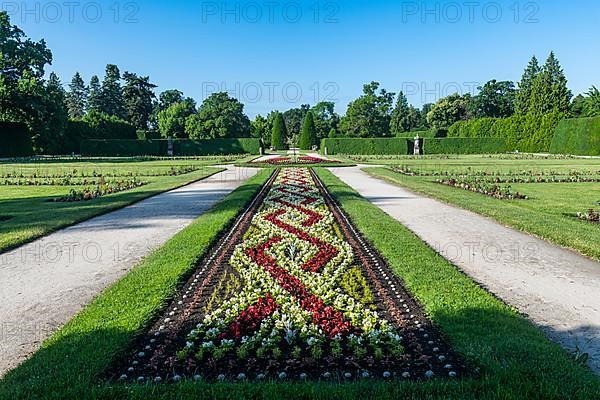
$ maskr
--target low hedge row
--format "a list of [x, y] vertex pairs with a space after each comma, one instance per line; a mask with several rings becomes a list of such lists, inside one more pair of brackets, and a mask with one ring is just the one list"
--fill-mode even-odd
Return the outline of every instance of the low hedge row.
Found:
[[408, 139], [402, 138], [324, 138], [321, 143], [321, 151], [325, 152], [329, 155], [343, 154], [350, 155], [370, 155], [379, 154], [383, 155], [408, 154], [409, 146]]
[[471, 138], [476, 137], [480, 138], [491, 137], [504, 138], [509, 150], [517, 150], [523, 152], [548, 152], [553, 138], [556, 127], [560, 121], [564, 118], [564, 114], [560, 113], [553, 113], [544, 115], [517, 115], [507, 118], [496, 119], [494, 118], [485, 118], [474, 120], [464, 121], [460, 121], [454, 124], [449, 128], [448, 137], [467, 137]]
[[594, 117], [592, 118], [587, 118], [567, 119], [560, 121], [556, 129], [555, 134], [550, 147], [550, 152], [557, 154], [572, 154], [579, 155], [600, 156], [600, 117]]
[[[173, 141], [174, 156], [197, 156], [212, 155], [235, 154], [260, 154], [260, 139], [244, 138], [234, 138], [232, 139], [218, 139], [196, 140], [181, 139]], [[166, 156], [168, 148], [168, 140], [83, 140], [81, 146], [81, 154], [84, 156], [141, 156], [145, 155], [160, 156]]]
[[448, 131], [444, 129], [430, 129], [432, 130], [415, 131], [399, 133], [394, 136], [397, 138], [413, 138], [417, 136], [417, 135], [422, 138], [443, 138], [447, 136]]
[[33, 155], [33, 148], [31, 134], [29, 130], [25, 124], [0, 121], [0, 157], [21, 157]]

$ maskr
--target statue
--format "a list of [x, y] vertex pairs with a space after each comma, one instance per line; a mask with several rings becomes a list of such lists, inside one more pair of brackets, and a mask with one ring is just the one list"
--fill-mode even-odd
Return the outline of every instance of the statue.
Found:
[[414, 139], [414, 155], [420, 155], [421, 153], [421, 140], [418, 134], [418, 132], [416, 136]]

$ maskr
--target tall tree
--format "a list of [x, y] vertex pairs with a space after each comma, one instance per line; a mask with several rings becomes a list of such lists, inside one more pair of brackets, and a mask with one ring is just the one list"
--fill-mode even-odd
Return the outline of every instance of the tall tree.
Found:
[[125, 120], [126, 117], [126, 112], [123, 99], [123, 93], [120, 81], [121, 81], [121, 76], [119, 68], [115, 65], [109, 63], [106, 67], [105, 77], [102, 83], [101, 98], [101, 109], [100, 111], [110, 116], [115, 116]]
[[69, 92], [67, 93], [66, 100], [68, 110], [69, 118], [74, 119], [81, 119], [85, 115], [87, 104], [88, 89], [79, 72], [76, 72], [69, 86]]
[[310, 109], [310, 106], [308, 104], [304, 104], [297, 108], [293, 108], [286, 111], [282, 114], [284, 119], [288, 135], [289, 138], [299, 135], [301, 130], [302, 124], [307, 113]]
[[165, 110], [160, 111], [158, 114], [158, 125], [162, 136], [165, 137], [184, 138], [188, 137], [186, 130], [186, 122], [189, 116], [195, 114], [196, 110], [189, 102], [183, 101], [182, 102], [174, 103]]
[[572, 95], [571, 91], [567, 88], [567, 79], [558, 60], [553, 52], [551, 52], [542, 70], [537, 76], [534, 81], [531, 92], [530, 103], [528, 112], [534, 114], [540, 115], [553, 112], [568, 113], [570, 106]]
[[244, 113], [244, 105], [236, 99], [229, 96], [225, 91], [212, 94], [204, 100], [198, 110], [198, 114], [191, 123], [190, 128], [195, 129], [192, 131], [188, 131], [189, 136], [193, 138], [224, 138], [247, 137], [250, 135], [250, 120]]
[[286, 148], [286, 145], [285, 145], [288, 135], [284, 119], [281, 113], [276, 112], [272, 130], [271, 147], [275, 150], [282, 150]]
[[148, 129], [149, 120], [153, 109], [153, 100], [155, 96], [153, 89], [158, 87], [150, 82], [148, 76], [142, 77], [130, 72], [124, 72], [125, 86], [123, 90], [123, 99], [127, 115], [127, 119], [136, 129], [143, 130]]
[[91, 77], [88, 91], [87, 104], [89, 111], [93, 111], [102, 112], [102, 90], [100, 85], [100, 81], [97, 75]]
[[301, 132], [299, 144], [301, 150], [311, 150], [313, 146], [317, 145], [317, 138], [315, 124], [313, 114], [311, 111], [308, 111], [304, 120]]
[[66, 104], [66, 93], [57, 75], [53, 71], [49, 76], [45, 89], [43, 105], [39, 122], [34, 128], [33, 142], [37, 152], [49, 154], [60, 154], [65, 146], [71, 145], [63, 142], [63, 137], [68, 117], [68, 112]]
[[363, 95], [350, 103], [346, 115], [341, 119], [340, 127], [346, 136], [366, 137], [389, 136], [390, 128], [391, 111], [395, 94], [382, 89], [377, 94], [380, 84], [377, 82], [372, 82], [363, 86]]
[[471, 98], [470, 93], [463, 96], [457, 93], [456, 93], [439, 100], [436, 104], [434, 104], [427, 116], [428, 122], [433, 128], [440, 129], [446, 129], [456, 122], [467, 119]]
[[487, 82], [484, 86], [478, 88], [479, 92], [475, 97], [473, 102], [475, 117], [480, 118], [488, 117], [493, 118], [502, 118], [514, 115], [514, 107], [516, 91], [513, 82], [509, 81], [500, 81], [492, 80]]
[[396, 105], [392, 112], [390, 124], [390, 130], [392, 134], [396, 134], [410, 131], [418, 125], [418, 118], [417, 113], [414, 107], [410, 106], [406, 97], [402, 91], [398, 94], [398, 97]]
[[265, 145], [270, 144], [270, 139], [272, 127], [268, 119], [259, 114], [255, 118], [251, 123], [251, 135], [252, 137], [261, 139]]
[[8, 120], [26, 123], [31, 127], [34, 122], [40, 118], [40, 111], [45, 93], [43, 79], [45, 66], [52, 63], [52, 55], [44, 40], [35, 42], [27, 38], [22, 30], [15, 25], [11, 25], [10, 19], [6, 11], [0, 11], [0, 119]]
[[327, 101], [323, 101], [318, 103], [310, 109], [314, 117], [314, 121], [318, 140], [327, 137], [329, 133], [332, 129], [337, 129], [339, 123], [340, 117], [335, 111], [335, 103]]
[[600, 116], [600, 91], [595, 86], [591, 86], [593, 87], [586, 93], [586, 97], [584, 105], [584, 112], [586, 117], [593, 117]]
[[531, 105], [531, 99], [534, 83], [541, 71], [537, 58], [533, 56], [525, 70], [522, 77], [516, 94], [515, 107], [515, 113], [521, 115], [529, 113]]

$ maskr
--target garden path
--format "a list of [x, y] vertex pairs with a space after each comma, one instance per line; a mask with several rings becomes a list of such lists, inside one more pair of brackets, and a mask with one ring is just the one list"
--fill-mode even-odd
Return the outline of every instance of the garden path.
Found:
[[442, 255], [484, 287], [507, 303], [515, 307], [544, 331], [549, 338], [557, 342], [570, 351], [579, 350], [590, 355], [589, 365], [596, 373], [600, 373], [600, 263], [532, 236], [504, 226], [490, 219], [427, 197], [370, 176], [362, 170], [363, 165], [351, 168], [336, 168], [331, 171], [375, 205], [407, 227]]
[[62, 326], [103, 290], [123, 276], [144, 257], [164, 243], [258, 171], [253, 169], [224, 166], [227, 170], [200, 181], [152, 197], [118, 210], [63, 229], [15, 249], [0, 256], [0, 376], [19, 364], [40, 346], [41, 342]]

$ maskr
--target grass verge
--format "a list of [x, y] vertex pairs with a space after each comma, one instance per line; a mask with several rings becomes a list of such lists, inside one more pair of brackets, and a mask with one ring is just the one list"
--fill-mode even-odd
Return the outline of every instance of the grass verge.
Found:
[[11, 216], [0, 227], [0, 253], [7, 251], [62, 228], [129, 205], [147, 198], [207, 178], [225, 169], [205, 166], [196, 171], [176, 176], [152, 177], [145, 178], [149, 183], [140, 187], [86, 201], [74, 202], [48, 202], [49, 199], [62, 196], [69, 192], [70, 186], [2, 186], [0, 197], [0, 215]]
[[551, 183], [511, 184], [512, 190], [528, 195], [529, 201], [505, 201], [432, 182], [433, 178], [404, 176], [387, 168], [364, 168], [363, 170], [370, 175], [423, 194], [494, 219], [503, 224], [552, 242], [558, 245], [575, 250], [587, 256], [600, 260], [600, 229], [595, 225], [576, 219], [575, 214], [595, 206], [600, 199], [600, 185], [596, 183]]

